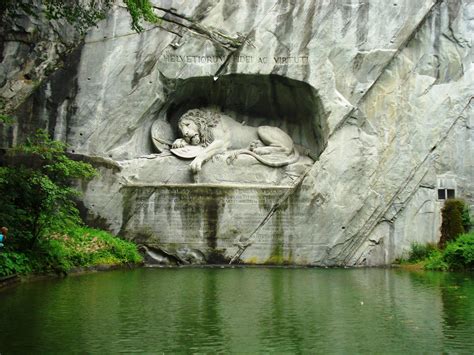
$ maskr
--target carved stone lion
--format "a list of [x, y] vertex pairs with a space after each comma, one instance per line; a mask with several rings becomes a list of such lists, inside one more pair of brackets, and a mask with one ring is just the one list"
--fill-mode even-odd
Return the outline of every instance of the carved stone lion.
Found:
[[[196, 155], [190, 166], [193, 173], [199, 172], [203, 164], [215, 155], [221, 153], [230, 152], [228, 160], [233, 160], [240, 154], [250, 155], [263, 164], [272, 167], [282, 167], [296, 162], [299, 158], [299, 154], [290, 136], [279, 128], [270, 126], [250, 127], [237, 122], [230, 117], [211, 110], [193, 109], [186, 112], [178, 121], [178, 127], [182, 138], [176, 139], [172, 145], [172, 150], [190, 146], [199, 146], [203, 148]], [[280, 160], [274, 160], [276, 156]]]

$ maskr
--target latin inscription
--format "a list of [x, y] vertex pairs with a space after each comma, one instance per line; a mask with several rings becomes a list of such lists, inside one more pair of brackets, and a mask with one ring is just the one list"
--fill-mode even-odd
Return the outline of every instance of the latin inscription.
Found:
[[162, 57], [162, 61], [169, 63], [176, 63], [199, 64], [206, 64], [223, 63], [225, 60], [225, 56], [208, 56], [186, 55], [166, 55]]
[[[239, 55], [231, 58], [231, 63], [254, 64], [267, 64], [287, 66], [288, 65], [309, 65], [309, 60], [308, 56], [261, 56]], [[223, 64], [226, 60], [226, 56], [219, 56], [189, 55], [181, 55], [167, 54], [162, 57], [161, 61], [168, 63], [202, 64]]]
[[[219, 242], [231, 247], [238, 236], [246, 237], [258, 226], [286, 190], [267, 188], [262, 189], [248, 188], [224, 189], [216, 188], [156, 187], [154, 188], [142, 188], [135, 191], [132, 200], [136, 202], [132, 207], [129, 216], [124, 216], [128, 221], [126, 229], [138, 230], [146, 226], [150, 230], [160, 237], [160, 243], [174, 243], [199, 244], [204, 243], [210, 234], [218, 235]], [[291, 213], [295, 207], [294, 203], [290, 200], [283, 203], [282, 207], [260, 231], [256, 243], [270, 243], [277, 235], [282, 239], [284, 234], [288, 236], [293, 233], [295, 224], [300, 223], [298, 214]]]

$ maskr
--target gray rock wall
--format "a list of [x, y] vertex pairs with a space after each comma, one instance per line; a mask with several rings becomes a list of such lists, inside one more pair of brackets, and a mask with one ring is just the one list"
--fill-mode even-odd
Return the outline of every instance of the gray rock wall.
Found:
[[[437, 197], [437, 189], [455, 187], [456, 194], [474, 205], [473, 120], [474, 67], [473, 63], [474, 3], [470, 1], [342, 1], [196, 1], [154, 1], [163, 20], [139, 34], [132, 32], [124, 7], [116, 6], [109, 17], [87, 35], [83, 44], [70, 58], [63, 70], [55, 73], [24, 105], [19, 127], [33, 117], [58, 138], [68, 142], [72, 153], [99, 158], [101, 176], [83, 186], [88, 219], [128, 238], [139, 237], [134, 231], [148, 227], [148, 242], [155, 245], [164, 240], [167, 248], [177, 234], [175, 248], [194, 248], [197, 244], [206, 253], [213, 252], [203, 232], [195, 232], [196, 223], [183, 223], [174, 233], [159, 226], [167, 222], [163, 212], [139, 216], [145, 191], [162, 191], [163, 186], [187, 183], [181, 190], [195, 189], [186, 162], [166, 163], [171, 157], [156, 157], [150, 138], [150, 128], [157, 118], [171, 116], [175, 119], [187, 106], [217, 106], [228, 114], [256, 125], [267, 122], [289, 131], [295, 141], [313, 147], [318, 157], [298, 193], [291, 198], [291, 214], [297, 218], [286, 217], [281, 231], [275, 227], [275, 215], [262, 233], [266, 236], [246, 250], [242, 257], [245, 262], [283, 262], [318, 265], [386, 265], [408, 250], [411, 242], [437, 242], [439, 235], [441, 201]], [[245, 213], [235, 212], [234, 221], [223, 206], [222, 218], [212, 218], [219, 228], [231, 221], [236, 228], [246, 224]], [[231, 180], [232, 169], [212, 178], [216, 194], [240, 179]], [[228, 238], [217, 234], [217, 244], [223, 256], [230, 257], [237, 249]], [[279, 185], [283, 180], [258, 181], [258, 174], [253, 174], [242, 185]], [[225, 171], [217, 160], [204, 166], [208, 170]], [[264, 216], [269, 208], [254, 205], [255, 214]], [[24, 133], [19, 129], [8, 138], [10, 145]], [[236, 209], [239, 202], [220, 202]], [[290, 214], [288, 207], [279, 213]]]
[[[39, 126], [55, 126], [52, 122], [44, 122], [57, 114], [46, 112], [52, 108], [45, 109], [47, 102], [44, 97], [59, 94], [57, 101], [64, 101], [64, 89], [71, 92], [71, 85], [63, 85], [62, 89], [56, 90], [52, 81], [44, 82], [47, 77], [59, 70], [63, 70], [64, 66], [71, 68], [77, 66], [72, 55], [65, 63], [65, 58], [77, 47], [80, 40], [80, 34], [63, 19], [47, 21], [44, 15], [38, 9], [36, 18], [25, 14], [12, 18], [2, 18], [0, 25], [0, 113], [12, 114], [21, 118], [15, 127], [0, 127], [0, 148], [5, 148], [12, 144], [19, 143], [18, 139], [22, 139], [33, 132]], [[32, 93], [44, 83], [43, 89], [36, 95], [37, 100], [31, 98]], [[28, 2], [33, 6], [38, 6], [38, 0]]]

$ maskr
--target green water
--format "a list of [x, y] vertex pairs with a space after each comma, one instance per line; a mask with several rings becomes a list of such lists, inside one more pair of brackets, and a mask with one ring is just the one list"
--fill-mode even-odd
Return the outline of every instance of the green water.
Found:
[[474, 274], [416, 273], [399, 270], [373, 269], [348, 270], [338, 269], [293, 269], [271, 268], [199, 269], [184, 268], [179, 269], [144, 269], [99, 273], [23, 284], [0, 292], [0, 353], [20, 352], [24, 353], [79, 352], [83, 353], [150, 352], [204, 352], [213, 353], [217, 352], [364, 353], [474, 353]]

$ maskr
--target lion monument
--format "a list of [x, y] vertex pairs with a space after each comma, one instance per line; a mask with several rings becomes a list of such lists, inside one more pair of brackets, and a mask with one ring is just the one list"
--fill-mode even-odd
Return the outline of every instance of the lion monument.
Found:
[[263, 164], [272, 167], [281, 167], [298, 162], [299, 154], [290, 136], [278, 127], [266, 126], [253, 127], [241, 124], [230, 117], [214, 110], [192, 109], [181, 116], [178, 122], [179, 133], [183, 137], [177, 139], [173, 142], [171, 151], [177, 155], [183, 157], [178, 151], [188, 149], [193, 152], [186, 158], [194, 158], [190, 165], [192, 172], [196, 173], [200, 171], [203, 164], [215, 155], [228, 152], [228, 162], [236, 159], [238, 155], [243, 154], [250, 155]]

